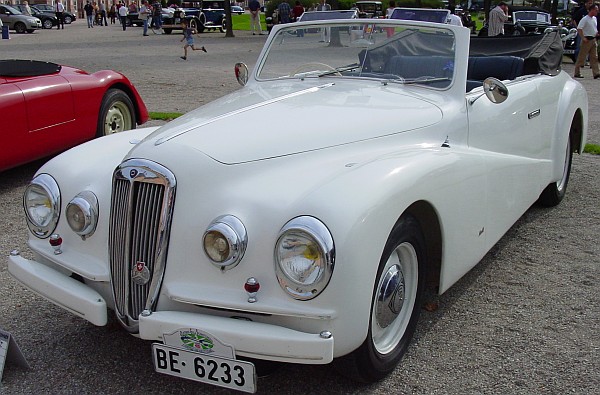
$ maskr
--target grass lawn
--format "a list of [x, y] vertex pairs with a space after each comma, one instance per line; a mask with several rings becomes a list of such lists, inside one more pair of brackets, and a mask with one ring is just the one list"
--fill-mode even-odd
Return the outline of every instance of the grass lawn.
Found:
[[[250, 31], [250, 14], [246, 13], [239, 15], [232, 15], [232, 22], [234, 30], [239, 30]], [[262, 30], [266, 32], [265, 15], [261, 13], [260, 17], [261, 19], [261, 24]]]

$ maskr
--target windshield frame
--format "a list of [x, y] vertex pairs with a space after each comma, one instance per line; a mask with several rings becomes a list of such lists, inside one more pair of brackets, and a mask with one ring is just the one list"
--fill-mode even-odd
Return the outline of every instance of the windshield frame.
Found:
[[[287, 80], [309, 80], [325, 77], [375, 80], [387, 83], [407, 83], [444, 90], [450, 88], [456, 79], [455, 71], [457, 38], [456, 31], [451, 25], [437, 23], [380, 19], [350, 19], [346, 20], [337, 20], [302, 22], [275, 26], [252, 74], [253, 79], [257, 82]], [[379, 35], [376, 42], [367, 44], [363, 46], [357, 45], [354, 51], [357, 56], [360, 49], [365, 51], [365, 57], [368, 56], [369, 51], [389, 45], [383, 29], [387, 27], [396, 29], [401, 35], [408, 31], [416, 31], [422, 35], [432, 33], [442, 33], [448, 40], [452, 40], [452, 50], [448, 49], [447, 58], [452, 60], [444, 79], [449, 82], [441, 87], [431, 86], [431, 78], [435, 78], [439, 83], [441, 75], [423, 75], [422, 84], [418, 84], [420, 78], [399, 78], [385, 74], [380, 70], [375, 73], [368, 73], [364, 69], [357, 73], [346, 73], [348, 67], [360, 62], [358, 57], [343, 63], [336, 63], [331, 67], [302, 74], [293, 74], [294, 68], [289, 68], [288, 74], [282, 73], [276, 76], [269, 74], [270, 63], [277, 52], [286, 53], [280, 46], [285, 44], [286, 40], [290, 41], [295, 40], [295, 32], [300, 28], [307, 30], [312, 29], [336, 28], [340, 31], [345, 28], [363, 27], [369, 25], [374, 26]], [[409, 54], [426, 57], [433, 53], [431, 48], [421, 55], [414, 53]], [[315, 63], [323, 63], [328, 66], [326, 56], [324, 61], [303, 62], [304, 64]], [[337, 48], [355, 47], [355, 45], [342, 45]], [[394, 36], [393, 40], [401, 40], [405, 38]], [[348, 44], [352, 39], [346, 38]], [[412, 50], [418, 52], [418, 48]]]

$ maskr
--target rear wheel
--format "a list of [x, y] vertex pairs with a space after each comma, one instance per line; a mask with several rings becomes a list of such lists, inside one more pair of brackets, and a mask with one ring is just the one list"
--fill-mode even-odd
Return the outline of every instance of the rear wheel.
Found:
[[373, 294], [369, 328], [366, 339], [360, 347], [349, 355], [336, 360], [336, 365], [342, 374], [363, 382], [373, 382], [381, 379], [394, 370], [406, 351], [416, 328], [423, 296], [426, 271], [425, 262], [425, 242], [418, 222], [412, 215], [403, 215], [392, 231], [384, 248], [377, 275]]
[[549, 184], [540, 195], [538, 202], [541, 206], [548, 207], [552, 207], [557, 205], [561, 202], [565, 195], [570, 175], [571, 166], [573, 153], [571, 147], [570, 136], [567, 140], [565, 156], [563, 167], [563, 172], [561, 178], [557, 181]]
[[136, 119], [134, 107], [132, 102], [128, 95], [119, 89], [110, 89], [104, 96], [101, 106], [98, 120], [97, 131], [97, 137], [104, 136], [136, 128]]
[[221, 23], [220, 28], [219, 28], [221, 33], [223, 33], [227, 32], [227, 29], [226, 20], [224, 17]]
[[53, 23], [51, 19], [47, 19], [42, 22], [42, 24], [44, 29], [52, 29], [53, 25]]

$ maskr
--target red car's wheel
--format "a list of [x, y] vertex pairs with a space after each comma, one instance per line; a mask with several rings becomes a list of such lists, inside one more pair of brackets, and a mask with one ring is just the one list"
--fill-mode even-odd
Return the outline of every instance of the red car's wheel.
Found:
[[136, 128], [136, 117], [134, 107], [132, 102], [128, 95], [122, 91], [117, 89], [110, 89], [105, 95], [102, 102], [98, 119], [97, 136], [104, 136]]

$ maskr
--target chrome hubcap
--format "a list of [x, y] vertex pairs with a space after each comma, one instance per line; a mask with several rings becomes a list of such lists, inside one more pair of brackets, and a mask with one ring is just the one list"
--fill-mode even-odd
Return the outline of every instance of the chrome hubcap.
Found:
[[124, 103], [119, 101], [114, 103], [108, 111], [105, 120], [104, 125], [105, 135], [121, 132], [132, 128], [132, 118], [128, 108]]
[[568, 139], [567, 143], [567, 147], [565, 155], [566, 155], [564, 163], [563, 174], [561, 178], [557, 184], [557, 187], [558, 191], [562, 191], [565, 187], [567, 180], [570, 163], [570, 149], [571, 151], [570, 139]]
[[418, 283], [418, 258], [415, 250], [410, 243], [405, 242], [399, 245], [392, 253], [386, 263], [377, 285], [371, 320], [371, 328], [373, 345], [380, 354], [386, 354], [393, 351], [400, 342], [407, 328], [415, 306]]

